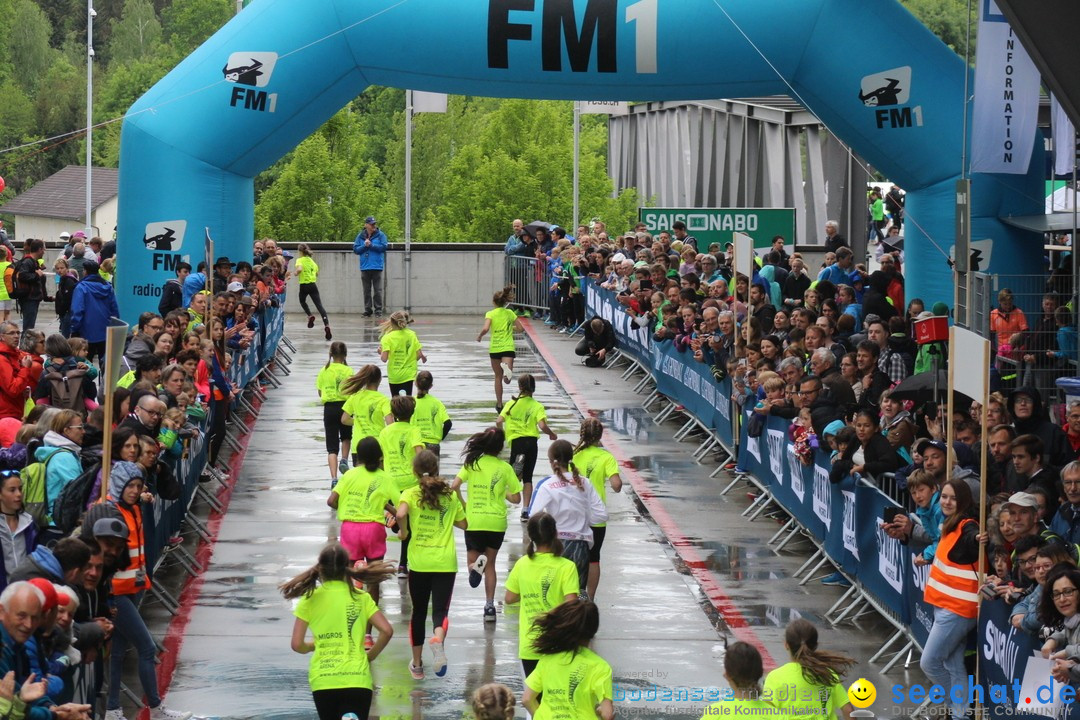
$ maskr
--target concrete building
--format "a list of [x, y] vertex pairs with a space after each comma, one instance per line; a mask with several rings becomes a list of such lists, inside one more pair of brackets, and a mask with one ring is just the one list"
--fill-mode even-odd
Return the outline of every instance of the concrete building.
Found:
[[97, 235], [107, 240], [112, 238], [118, 215], [118, 170], [113, 168], [92, 168], [92, 216], [88, 224], [85, 217], [86, 169], [80, 166], [69, 166], [35, 185], [0, 207], [1, 214], [14, 216], [13, 228], [8, 228], [12, 240], [18, 248], [27, 238], [40, 238], [46, 240], [57, 240], [61, 232], [83, 230], [90, 237]]

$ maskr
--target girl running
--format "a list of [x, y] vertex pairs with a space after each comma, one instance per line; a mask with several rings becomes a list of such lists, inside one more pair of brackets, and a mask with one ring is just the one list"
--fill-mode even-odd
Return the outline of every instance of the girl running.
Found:
[[447, 414], [445, 406], [439, 399], [430, 394], [433, 383], [433, 375], [427, 370], [418, 372], [416, 379], [416, 407], [411, 423], [420, 430], [421, 438], [425, 446], [438, 457], [440, 453], [440, 445], [442, 440], [446, 438], [452, 426], [452, 422]]
[[532, 645], [539, 632], [533, 620], [558, 605], [575, 599], [580, 591], [577, 569], [573, 562], [561, 556], [563, 546], [558, 537], [555, 519], [545, 511], [531, 515], [527, 527], [529, 542], [526, 555], [517, 561], [507, 577], [505, 600], [507, 604], [521, 602], [518, 625], [519, 655], [526, 678], [535, 670], [540, 655]]
[[[367, 437], [360, 441], [357, 447], [359, 461], [355, 467], [344, 474], [339, 484], [331, 492], [327, 502], [328, 506], [337, 510], [337, 517], [342, 523], [340, 537], [341, 545], [347, 550], [352, 563], [363, 561], [370, 565], [383, 560], [386, 553], [385, 513], [389, 510], [394, 513], [401, 496], [395, 484], [382, 469], [383, 452], [379, 442], [374, 437]], [[372, 582], [366, 588], [377, 606], [380, 597], [379, 585]]]
[[319, 267], [313, 258], [309, 246], [305, 243], [299, 243], [298, 248], [299, 256], [295, 263], [298, 281], [300, 286], [299, 301], [304, 313], [308, 315], [308, 328], [314, 327], [315, 316], [311, 314], [307, 301], [310, 296], [323, 321], [326, 340], [332, 340], [332, 335], [327, 314], [322, 304], [317, 283]]
[[499, 683], [489, 683], [478, 688], [473, 695], [471, 703], [475, 720], [513, 720], [515, 713], [516, 698], [509, 688]]
[[407, 327], [411, 322], [410, 316], [405, 311], [396, 311], [381, 325], [380, 356], [383, 362], [387, 362], [387, 372], [391, 395], [412, 395], [413, 383], [417, 375], [417, 361], [428, 362], [422, 350], [422, 346], [415, 332]]
[[[395, 396], [390, 403], [394, 422], [382, 429], [378, 438], [383, 454], [384, 467], [388, 476], [400, 492], [417, 485], [417, 476], [413, 470], [413, 462], [418, 452], [425, 450], [419, 430], [410, 422], [415, 410], [415, 399], [407, 396]], [[397, 573], [399, 578], [407, 578], [409, 541], [407, 534], [401, 534], [401, 548]]]
[[731, 689], [731, 696], [709, 706], [701, 720], [714, 720], [720, 716], [751, 715], [766, 716], [775, 712], [774, 708], [762, 700], [761, 681], [763, 674], [763, 662], [759, 651], [749, 643], [739, 641], [727, 646], [724, 659], [724, 676]]
[[346, 397], [341, 390], [341, 385], [354, 373], [346, 363], [347, 347], [343, 342], [338, 341], [331, 344], [328, 362], [319, 373], [316, 380], [316, 387], [323, 405], [323, 423], [332, 491], [337, 481], [338, 472], [345, 473], [348, 469], [348, 452], [351, 444], [352, 428], [342, 423], [342, 411]]
[[838, 682], [848, 669], [856, 663], [853, 659], [844, 655], [818, 649], [818, 633], [816, 627], [808, 621], [800, 618], [790, 622], [785, 631], [785, 646], [791, 656], [791, 662], [772, 670], [765, 679], [764, 696], [770, 699], [770, 704], [792, 717], [813, 715], [824, 718], [848, 717], [851, 710], [846, 689]]
[[354, 456], [354, 467], [358, 462], [354, 455], [359, 441], [365, 437], [378, 437], [382, 430], [393, 421], [389, 399], [377, 390], [383, 374], [377, 366], [369, 364], [364, 366], [354, 375], [340, 384], [340, 391], [346, 398], [342, 408], [341, 424], [352, 428], [352, 437], [350, 451]]
[[[609, 482], [614, 493], [621, 492], [622, 482], [614, 456], [608, 451], [603, 449], [600, 444], [604, 429], [602, 424], [597, 418], [587, 418], [580, 423], [579, 442], [574, 449], [573, 464], [582, 470], [594, 487], [602, 502], [606, 503], [606, 487]], [[606, 532], [606, 522], [592, 526], [593, 536], [593, 544], [590, 550], [587, 590], [588, 596], [594, 600], [600, 577], [600, 554]]]
[[468, 487], [468, 501], [464, 502], [469, 528], [465, 533], [470, 586], [476, 588], [484, 579], [486, 596], [484, 611], [484, 622], [493, 622], [497, 619], [494, 601], [497, 580], [495, 566], [496, 556], [503, 543], [507, 526], [506, 499], [515, 504], [520, 502], [521, 485], [511, 466], [499, 458], [505, 444], [505, 435], [501, 429], [490, 428], [469, 438], [463, 451], [464, 465], [451, 485], [461, 499], [460, 488], [464, 485]]
[[612, 670], [609, 664], [588, 647], [599, 627], [599, 614], [596, 605], [587, 599], [573, 599], [555, 607], [535, 620], [538, 632], [533, 645], [541, 656], [535, 669], [526, 679], [523, 703], [534, 720], [551, 720], [555, 718], [599, 718], [606, 720], [614, 719]]
[[476, 341], [481, 342], [485, 334], [492, 331], [489, 349], [490, 363], [495, 375], [494, 383], [496, 402], [496, 412], [501, 413], [503, 409], [503, 383], [509, 384], [512, 378], [515, 355], [514, 332], [522, 332], [523, 328], [516, 314], [506, 306], [513, 302], [515, 289], [514, 285], [509, 285], [494, 294], [493, 301], [495, 308], [485, 313], [485, 321]]
[[518, 377], [519, 395], [514, 397], [502, 410], [496, 421], [498, 426], [505, 429], [506, 439], [510, 441], [511, 462], [523, 485], [524, 497], [524, 508], [521, 513], [521, 522], [527, 522], [532, 495], [532, 479], [537, 457], [539, 432], [544, 431], [553, 442], [558, 437], [547, 425], [545, 407], [533, 398], [535, 390], [535, 378], [527, 373]]
[[556, 440], [550, 447], [548, 456], [553, 474], [540, 482], [530, 508], [530, 513], [548, 512], [555, 519], [558, 530], [558, 535], [564, 546], [564, 556], [575, 563], [579, 575], [579, 587], [587, 587], [590, 548], [593, 544], [592, 526], [606, 522], [608, 517], [607, 510], [592, 484], [584, 480], [573, 461], [573, 448], [567, 440]]
[[[294, 611], [296, 617], [291, 640], [291, 649], [299, 654], [314, 653], [309, 669], [309, 681], [319, 720], [340, 720], [347, 712], [366, 719], [373, 697], [373, 680], [370, 666], [393, 636], [393, 628], [368, 593], [357, 589], [354, 583], [359, 582], [377, 587], [377, 583], [391, 575], [392, 566], [387, 563], [376, 563], [360, 568], [352, 568], [346, 550], [338, 543], [330, 543], [320, 553], [316, 565], [279, 587], [285, 599], [299, 599]], [[355, 630], [370, 623], [379, 630], [379, 639], [366, 651], [363, 636]], [[306, 638], [309, 627], [316, 642], [308, 642]]]
[[425, 674], [422, 658], [422, 652], [425, 636], [425, 622], [430, 601], [432, 609], [433, 637], [430, 641], [435, 675], [445, 677], [447, 666], [444, 643], [449, 623], [448, 614], [453, 587], [458, 568], [454, 527], [467, 528], [464, 510], [456, 495], [438, 472], [438, 458], [428, 450], [421, 450], [412, 463], [417, 484], [403, 491], [396, 513], [403, 541], [414, 535], [415, 556], [408, 573], [408, 580], [412, 611], [410, 630], [412, 657], [409, 667], [413, 679], [423, 679]]

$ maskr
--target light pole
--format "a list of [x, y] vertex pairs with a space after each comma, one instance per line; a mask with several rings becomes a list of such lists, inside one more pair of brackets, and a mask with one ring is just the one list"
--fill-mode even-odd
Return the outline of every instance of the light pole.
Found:
[[92, 209], [92, 171], [93, 163], [92, 159], [93, 95], [93, 61], [95, 53], [93, 46], [93, 20], [96, 16], [96, 12], [93, 7], [93, 0], [87, 0], [87, 84], [86, 107], [86, 155], [85, 206], [85, 228], [88, 238], [93, 236]]

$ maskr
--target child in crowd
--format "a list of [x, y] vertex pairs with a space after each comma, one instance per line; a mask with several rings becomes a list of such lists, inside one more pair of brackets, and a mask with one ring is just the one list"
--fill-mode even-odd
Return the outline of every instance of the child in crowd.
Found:
[[818, 446], [818, 439], [813, 430], [810, 412], [809, 408], [802, 408], [798, 415], [789, 428], [789, 436], [793, 442], [796, 455], [805, 466], [813, 465], [814, 453]]
[[915, 515], [931, 542], [924, 550], [922, 554], [914, 558], [914, 563], [919, 566], [932, 564], [941, 533], [941, 528], [944, 518], [939, 503], [940, 491], [930, 473], [921, 469], [915, 471], [908, 477], [907, 488], [916, 506]]

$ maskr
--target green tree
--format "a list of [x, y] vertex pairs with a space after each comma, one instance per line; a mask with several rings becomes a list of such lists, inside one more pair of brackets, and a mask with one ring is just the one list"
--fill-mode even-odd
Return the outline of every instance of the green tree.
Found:
[[[176, 62], [173, 58], [165, 54], [159, 54], [153, 57], [126, 63], [114, 62], [110, 64], [102, 79], [95, 83], [96, 94], [94, 110], [96, 123], [123, 117], [133, 103], [168, 72]], [[117, 121], [96, 130], [94, 138], [94, 163], [101, 166], [114, 167], [118, 166], [121, 123]]]
[[[86, 127], [85, 109], [86, 81], [84, 72], [72, 65], [61, 55], [51, 66], [42, 80], [43, 87], [48, 88], [48, 92], [39, 92], [35, 99], [35, 110], [38, 132], [47, 137], [63, 134]], [[72, 138], [50, 149], [47, 158], [48, 175], [70, 164], [80, 164], [85, 155], [80, 153], [80, 143]]]
[[151, 57], [161, 40], [162, 28], [150, 0], [125, 0], [122, 16], [112, 22], [112, 31], [108, 46], [108, 58], [110, 63], [123, 62], [146, 59]]
[[223, 26], [234, 14], [236, 5], [228, 0], [173, 0], [172, 4], [162, 11], [162, 26], [165, 38], [175, 49], [185, 54], [190, 53]]
[[49, 46], [52, 29], [49, 19], [37, 4], [31, 0], [16, 0], [12, 15], [12, 31], [9, 39], [10, 47], [10, 57], [16, 61], [14, 67], [14, 77], [22, 88], [30, 94], [35, 92], [58, 54]]
[[[970, 54], [973, 62], [974, 56], [976, 25], [978, 15], [977, 4], [968, 2], [968, 0], [901, 0], [902, 4], [921, 22], [955, 52], [963, 58], [967, 44], [967, 31], [969, 18], [971, 22], [971, 41]], [[968, 12], [970, 4], [971, 10], [970, 19]]]

